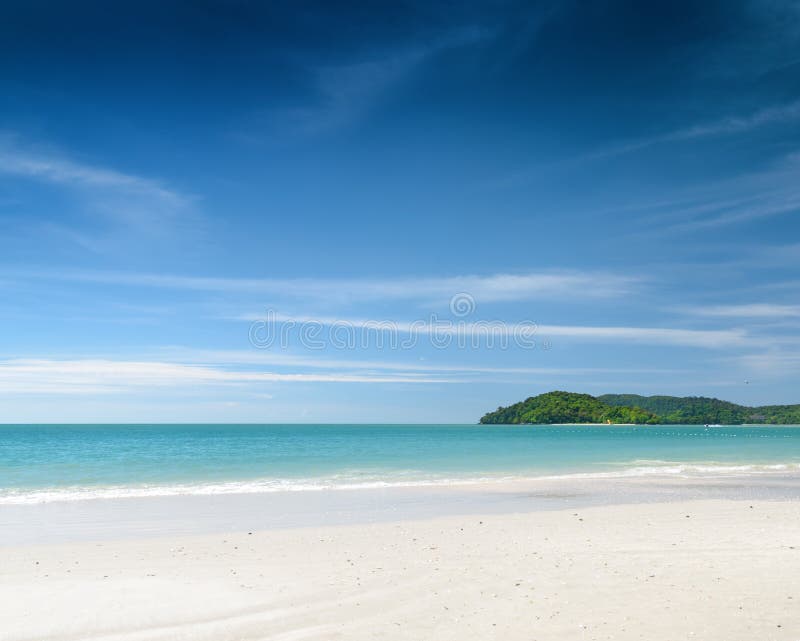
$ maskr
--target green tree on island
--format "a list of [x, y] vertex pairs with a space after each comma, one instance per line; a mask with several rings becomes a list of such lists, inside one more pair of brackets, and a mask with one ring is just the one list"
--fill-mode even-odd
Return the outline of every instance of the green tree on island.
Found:
[[560, 423], [663, 424], [800, 424], [800, 405], [748, 407], [713, 398], [703, 397], [643, 396], [628, 394], [609, 394], [596, 397], [586, 394], [558, 391], [554, 391], [532, 397], [507, 407], [499, 407], [496, 411], [487, 413], [479, 421], [483, 424], [556, 424]]

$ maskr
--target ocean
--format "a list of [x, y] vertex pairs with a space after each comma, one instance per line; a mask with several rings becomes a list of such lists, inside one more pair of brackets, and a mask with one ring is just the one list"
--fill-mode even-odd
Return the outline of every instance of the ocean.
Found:
[[104, 498], [254, 493], [263, 492], [449, 485], [534, 478], [602, 478], [646, 476], [713, 477], [732, 475], [760, 475], [800, 471], [800, 427], [796, 426], [641, 426], [337, 425], [235, 425], [0, 425], [0, 504], [24, 504]]

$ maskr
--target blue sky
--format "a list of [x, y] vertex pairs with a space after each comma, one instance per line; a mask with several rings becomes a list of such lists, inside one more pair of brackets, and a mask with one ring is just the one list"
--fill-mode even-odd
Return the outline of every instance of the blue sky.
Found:
[[[791, 2], [707, 2], [375, 3], [121, 2], [34, 3], [4, 3], [0, 35], [0, 421], [133, 421], [472, 422], [494, 407], [549, 390], [709, 395], [750, 404], [800, 402], [800, 4]], [[261, 345], [266, 324], [279, 340]]]

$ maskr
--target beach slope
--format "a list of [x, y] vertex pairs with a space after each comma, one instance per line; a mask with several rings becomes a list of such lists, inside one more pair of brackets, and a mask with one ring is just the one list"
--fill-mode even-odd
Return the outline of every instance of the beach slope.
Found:
[[3, 641], [92, 639], [105, 641], [305, 639], [514, 640], [619, 639], [741, 641], [800, 638], [800, 505], [793, 502], [720, 500], [608, 506], [507, 515], [461, 516], [402, 522], [165, 537], [0, 548], [0, 637]]

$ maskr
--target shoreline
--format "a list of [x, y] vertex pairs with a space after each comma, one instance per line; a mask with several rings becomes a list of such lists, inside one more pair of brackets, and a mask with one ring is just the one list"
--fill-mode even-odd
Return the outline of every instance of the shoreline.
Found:
[[542, 483], [557, 481], [568, 483], [579, 480], [634, 479], [669, 479], [708, 480], [738, 477], [800, 476], [800, 461], [796, 459], [785, 462], [751, 463], [739, 461], [681, 461], [641, 460], [622, 465], [607, 464], [599, 469], [581, 471], [573, 469], [526, 472], [489, 473], [476, 477], [452, 475], [447, 477], [391, 477], [344, 480], [340, 477], [299, 478], [293, 479], [256, 478], [252, 479], [184, 482], [169, 484], [143, 484], [51, 487], [14, 490], [0, 490], [0, 509], [5, 506], [39, 505], [50, 503], [177, 497], [275, 494], [290, 493], [358, 491], [363, 490], [389, 490], [415, 488], [462, 488]]
[[356, 525], [472, 514], [502, 514], [531, 513], [602, 506], [662, 503], [702, 499], [782, 501], [796, 499], [800, 494], [800, 471], [774, 471], [767, 473], [685, 477], [676, 475], [617, 476], [603, 477], [578, 475], [459, 484], [264, 492], [129, 497], [23, 504], [0, 505], [0, 547], [27, 543], [50, 544], [62, 542], [101, 541], [176, 535], [200, 535], [243, 530], [270, 530], [329, 525]]

